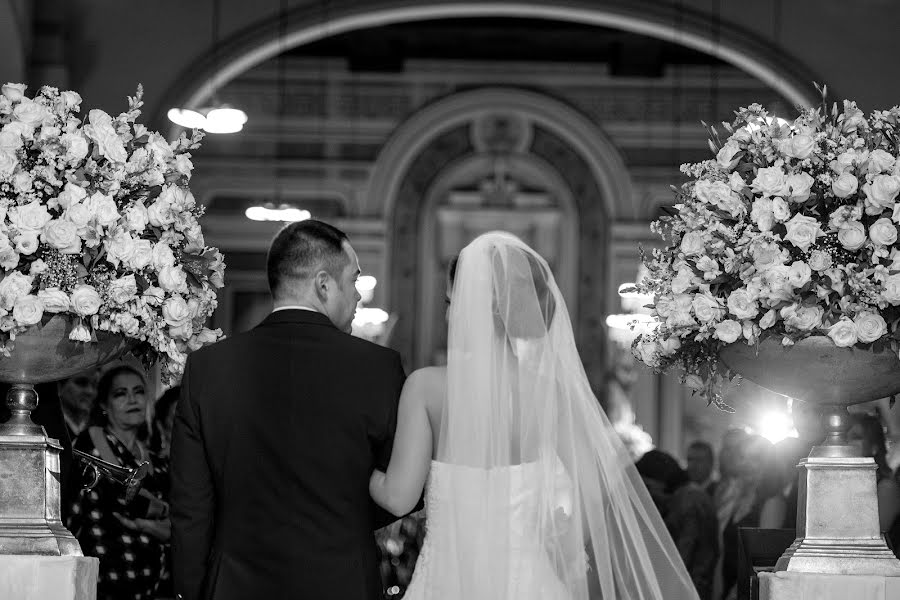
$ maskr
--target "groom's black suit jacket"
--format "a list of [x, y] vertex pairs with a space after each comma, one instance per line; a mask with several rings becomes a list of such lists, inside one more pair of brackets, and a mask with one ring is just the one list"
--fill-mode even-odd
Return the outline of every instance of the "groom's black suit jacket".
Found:
[[372, 469], [387, 467], [404, 373], [398, 353], [336, 330], [328, 318], [315, 312], [293, 309], [273, 313], [257, 327], [189, 355], [175, 418], [171, 455], [174, 584], [185, 600], [305, 600], [374, 600], [382, 595], [373, 530], [394, 520], [371, 502], [367, 487]]

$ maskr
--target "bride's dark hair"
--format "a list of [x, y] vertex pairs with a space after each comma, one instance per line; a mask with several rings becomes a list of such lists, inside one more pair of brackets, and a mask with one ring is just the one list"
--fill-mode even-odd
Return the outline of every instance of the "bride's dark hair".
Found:
[[[531, 278], [539, 305], [544, 324], [547, 330], [552, 323], [556, 308], [556, 302], [549, 285], [551, 275], [548, 268], [541, 264], [537, 257], [533, 253], [516, 248], [518, 252], [526, 258], [531, 272]], [[460, 255], [456, 255], [451, 259], [448, 269], [450, 288], [454, 285], [460, 261]], [[492, 263], [495, 273], [502, 273], [504, 268], [499, 254], [495, 249], [492, 255]], [[531, 335], [515, 335], [517, 327], [510, 327], [510, 334], [514, 337], [534, 337]], [[494, 302], [497, 303], [496, 288]]]

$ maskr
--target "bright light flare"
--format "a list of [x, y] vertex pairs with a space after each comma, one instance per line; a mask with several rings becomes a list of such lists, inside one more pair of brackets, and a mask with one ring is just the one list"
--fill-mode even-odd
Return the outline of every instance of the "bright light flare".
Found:
[[290, 207], [280, 208], [270, 208], [263, 206], [253, 206], [246, 209], [245, 216], [251, 220], [260, 221], [270, 221], [291, 222], [302, 221], [311, 218], [311, 213], [307, 210], [302, 210]]
[[758, 433], [773, 443], [777, 443], [788, 437], [796, 437], [796, 432], [793, 426], [793, 422], [790, 416], [784, 412], [778, 411], [770, 411], [763, 414], [759, 422]]

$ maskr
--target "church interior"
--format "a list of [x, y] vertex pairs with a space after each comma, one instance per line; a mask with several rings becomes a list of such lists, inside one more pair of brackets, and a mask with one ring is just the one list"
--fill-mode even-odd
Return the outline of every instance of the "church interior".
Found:
[[[406, 371], [446, 362], [445, 290], [448, 265], [459, 250], [480, 233], [501, 229], [513, 232], [547, 258], [566, 301], [583, 364], [596, 397], [637, 456], [654, 446], [684, 462], [691, 442], [704, 441], [718, 448], [724, 432], [738, 427], [776, 442], [795, 433], [789, 400], [746, 381], [729, 392], [732, 415], [698, 400], [676, 375], [659, 375], [632, 358], [630, 347], [650, 299], [620, 291], [643, 276], [640, 255], [662, 245], [649, 225], [675, 203], [672, 187], [685, 181], [679, 165], [710, 158], [706, 126], [731, 120], [736, 109], [758, 102], [774, 115], [792, 120], [799, 106], [815, 106], [821, 99], [813, 82], [827, 85], [829, 101], [852, 98], [866, 111], [898, 105], [900, 83], [891, 66], [900, 46], [896, 31], [900, 8], [889, 0], [759, 0], [564, 0], [560, 1], [226, 0], [7, 0], [0, 3], [0, 80], [78, 90], [84, 105], [118, 114], [139, 84], [145, 89], [143, 123], [173, 139], [190, 128], [182, 116], [224, 107], [241, 110], [246, 120], [229, 133], [209, 132], [193, 155], [191, 190], [206, 212], [201, 221], [207, 244], [221, 249], [228, 269], [211, 325], [230, 335], [255, 327], [272, 309], [265, 271], [267, 245], [284, 222], [312, 216], [346, 231], [360, 257], [362, 301], [353, 333], [399, 351]], [[900, 440], [900, 413], [885, 399], [859, 409], [881, 414], [889, 442]]]

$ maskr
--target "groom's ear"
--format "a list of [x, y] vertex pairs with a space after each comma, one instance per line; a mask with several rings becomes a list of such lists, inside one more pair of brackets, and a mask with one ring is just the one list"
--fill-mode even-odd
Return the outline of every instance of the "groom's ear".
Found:
[[332, 285], [332, 278], [326, 270], [320, 270], [314, 275], [313, 280], [314, 289], [317, 297], [319, 300], [324, 302], [327, 298], [329, 294], [329, 286]]

